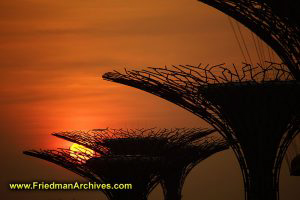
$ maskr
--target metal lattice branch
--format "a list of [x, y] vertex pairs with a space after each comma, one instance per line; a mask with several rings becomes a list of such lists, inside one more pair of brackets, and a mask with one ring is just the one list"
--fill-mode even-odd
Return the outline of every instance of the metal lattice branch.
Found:
[[295, 78], [298, 80], [300, 79], [300, 27], [287, 18], [277, 15], [270, 4], [270, 2], [257, 0], [199, 0], [199, 1], [209, 5], [232, 17], [247, 27], [256, 34], [272, 48], [289, 68]]
[[240, 67], [236, 67], [235, 64], [231, 66], [224, 63], [216, 65], [203, 65], [201, 64], [197, 66], [187, 65], [183, 65], [160, 68], [161, 67], [150, 67], [146, 70], [127, 70], [126, 68], [124, 74], [117, 71], [105, 73], [103, 76], [104, 79], [109, 80], [125, 79], [129, 80], [146, 81], [155, 84], [163, 83], [175, 87], [181, 86], [194, 92], [198, 87], [213, 84], [217, 84], [237, 82], [252, 82], [259, 83], [269, 81], [290, 80], [294, 80], [292, 73], [288, 69], [286, 65], [280, 63], [266, 62], [268, 65], [264, 67], [259, 64], [255, 67], [250, 64], [244, 63]]

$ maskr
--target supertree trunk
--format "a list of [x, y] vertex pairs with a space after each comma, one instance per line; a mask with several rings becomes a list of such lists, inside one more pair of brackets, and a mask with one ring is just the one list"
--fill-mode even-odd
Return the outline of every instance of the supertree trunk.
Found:
[[182, 196], [182, 189], [185, 176], [183, 179], [184, 173], [184, 169], [180, 168], [174, 169], [171, 170], [173, 171], [167, 171], [171, 168], [168, 168], [168, 170], [165, 170], [162, 174], [162, 179], [161, 183], [163, 188], [165, 200], [181, 200]]
[[247, 199], [252, 200], [274, 200], [278, 199], [278, 195], [276, 189], [277, 187], [278, 189], [278, 184], [275, 179], [273, 174], [270, 174], [270, 170], [265, 170], [266, 172], [262, 175], [263, 174], [259, 174], [263, 172], [252, 174], [254, 175], [249, 175], [249, 184], [250, 184], [247, 196]]
[[219, 84], [210, 85], [202, 89], [201, 93], [215, 105], [218, 106], [222, 114], [220, 117], [231, 127], [233, 134], [237, 137], [243, 153], [243, 158], [247, 168], [243, 169], [248, 183], [246, 196], [250, 200], [275, 200], [279, 198], [279, 176], [282, 159], [282, 155], [284, 155], [286, 150], [285, 146], [288, 145], [299, 131], [299, 126], [296, 114], [299, 110], [298, 102], [299, 98], [299, 83], [292, 81], [272, 82], [257, 83], [249, 82], [241, 83]]

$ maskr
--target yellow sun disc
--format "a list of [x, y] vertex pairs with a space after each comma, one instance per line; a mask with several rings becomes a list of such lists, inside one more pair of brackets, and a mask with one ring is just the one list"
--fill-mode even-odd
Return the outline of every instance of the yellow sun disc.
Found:
[[71, 156], [78, 159], [79, 160], [86, 160], [94, 155], [94, 151], [88, 148], [83, 146], [76, 143], [74, 143], [70, 148], [71, 151], [76, 152], [81, 152], [87, 155], [87, 156], [75, 154], [76, 153], [70, 153], [70, 157]]

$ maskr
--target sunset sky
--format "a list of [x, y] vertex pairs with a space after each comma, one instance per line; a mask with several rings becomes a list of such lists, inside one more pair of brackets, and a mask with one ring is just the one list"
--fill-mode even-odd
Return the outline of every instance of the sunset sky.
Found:
[[[114, 70], [121, 70], [125, 67], [141, 69], [150, 66], [157, 66], [185, 64], [197, 65], [201, 63], [207, 64], [232, 63], [240, 64], [243, 60], [226, 15], [196, 0], [158, 0], [146, 1], [128, 0], [124, 1], [118, 0], [0, 0], [0, 96], [1, 158], [1, 199], [9, 199], [36, 200], [40, 199], [55, 200], [106, 199], [100, 192], [47, 192], [43, 191], [17, 192], [8, 190], [8, 182], [29, 182], [35, 180], [59, 180], [63, 181], [84, 180], [78, 176], [53, 164], [23, 155], [22, 150], [68, 147], [72, 144], [50, 135], [51, 133], [66, 130], [87, 130], [97, 128], [188, 127], [210, 127], [205, 122], [187, 111], [164, 100], [133, 88], [102, 80], [102, 73]], [[224, 199], [237, 200], [244, 199], [242, 178], [238, 163], [232, 151], [228, 150], [217, 154], [204, 161], [191, 172], [184, 185], [183, 200], [195, 200], [202, 199], [211, 200]], [[296, 200], [300, 197], [299, 178], [289, 176], [287, 166], [284, 161], [281, 173], [280, 194], [282, 200]], [[157, 189], [151, 195], [150, 200], [162, 199], [161, 190]], [[249, 47], [250, 53], [255, 54], [253, 47]], [[247, 31], [244, 27], [245, 35]]]

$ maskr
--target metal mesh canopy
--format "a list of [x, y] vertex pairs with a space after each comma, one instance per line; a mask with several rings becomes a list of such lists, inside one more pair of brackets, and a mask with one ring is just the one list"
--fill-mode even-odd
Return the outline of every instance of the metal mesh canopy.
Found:
[[298, 81], [300, 78], [300, 27], [299, 6], [297, 6], [298, 2], [291, 0], [284, 1], [272, 0], [199, 0], [199, 1], [209, 5], [230, 16], [247, 27], [258, 36], [275, 51], [282, 60], [288, 67], [294, 76]]
[[125, 73], [116, 72], [110, 72], [103, 75], [103, 79], [131, 86], [159, 96], [176, 104], [192, 112], [209, 123], [219, 131], [228, 141], [237, 140], [237, 143], [231, 144], [236, 154], [243, 172], [246, 193], [249, 199], [276, 199], [278, 190], [278, 177], [281, 163], [287, 147], [293, 138], [299, 131], [299, 112], [300, 92], [299, 82], [294, 80], [294, 78], [284, 65], [269, 62], [269, 66], [265, 67], [260, 66], [254, 67], [248, 64], [244, 64], [238, 69], [235, 65], [227, 66], [224, 64], [212, 66], [208, 65], [204, 66], [176, 66], [160, 68], [149, 68], [146, 70], [125, 70]]
[[63, 132], [52, 134], [58, 137], [71, 141], [76, 141], [80, 144], [85, 145], [97, 152], [103, 152], [103, 148], [107, 149], [106, 154], [112, 156], [125, 156], [125, 157], [133, 155], [143, 156], [158, 157], [162, 158], [164, 162], [159, 172], [165, 196], [165, 199], [174, 200], [181, 199], [182, 188], [186, 176], [196, 164], [217, 152], [222, 151], [228, 148], [227, 143], [217, 135], [212, 135], [216, 130], [192, 129], [183, 128], [179, 129], [153, 129], [139, 129], [123, 130], [109, 129], [99, 132], [91, 131], [83, 132], [85, 131]]
[[[107, 129], [103, 131], [96, 131], [92, 130], [88, 131], [78, 131], [62, 132], [54, 133], [53, 135], [60, 138], [83, 145], [97, 152], [101, 153], [105, 152], [105, 154], [109, 153], [114, 154], [131, 155], [135, 155], [139, 154], [144, 155], [161, 155], [169, 149], [174, 148], [188, 144], [192, 144], [215, 132], [215, 130], [195, 128], [183, 128], [165, 129], [152, 128], [148, 129]], [[218, 138], [216, 135], [210, 139], [215, 138], [217, 143]]]

